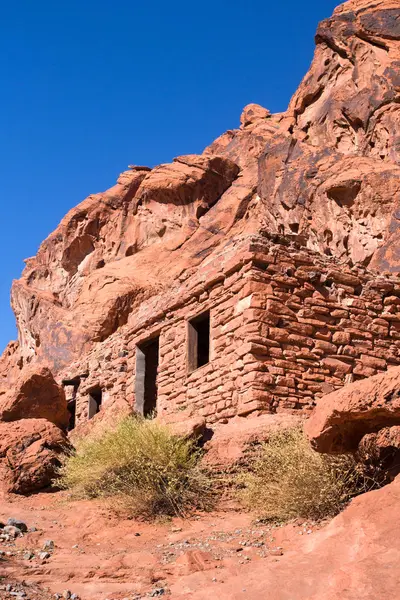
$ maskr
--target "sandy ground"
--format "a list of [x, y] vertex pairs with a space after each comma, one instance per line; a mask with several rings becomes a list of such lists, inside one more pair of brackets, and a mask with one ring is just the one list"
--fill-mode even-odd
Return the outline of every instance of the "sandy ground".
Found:
[[[313, 535], [318, 535], [316, 527], [311, 524], [294, 524], [276, 527], [257, 522], [250, 515], [231, 508], [224, 511], [197, 515], [187, 520], [177, 519], [151, 524], [121, 517], [103, 503], [95, 501], [70, 501], [65, 491], [28, 497], [4, 497], [0, 499], [0, 522], [12, 517], [23, 520], [30, 529], [36, 528], [13, 541], [0, 541], [0, 598], [34, 600], [54, 598], [54, 594], [76, 594], [82, 600], [129, 600], [161, 596], [183, 599], [221, 597], [221, 590], [226, 590], [226, 598], [260, 598], [259, 594], [252, 591], [252, 572], [259, 578], [261, 573], [273, 572], [275, 565], [302, 550], [302, 544]], [[47, 558], [39, 555], [48, 539], [55, 543]], [[269, 600], [280, 600], [279, 589], [273, 599], [269, 594]], [[229, 582], [235, 582], [233, 591]]]

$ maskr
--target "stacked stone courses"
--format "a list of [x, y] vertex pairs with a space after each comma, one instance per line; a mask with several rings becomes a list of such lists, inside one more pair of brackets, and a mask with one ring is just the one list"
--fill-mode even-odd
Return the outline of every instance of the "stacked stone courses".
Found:
[[[400, 279], [392, 275], [377, 275], [364, 268], [353, 267], [302, 247], [300, 236], [273, 237], [261, 234], [231, 239], [219, 254], [209, 258], [201, 268], [183, 272], [173, 287], [135, 307], [127, 323], [105, 341], [99, 344], [82, 360], [70, 366], [60, 377], [66, 382], [77, 381], [80, 386], [67, 385], [67, 393], [76, 395], [78, 425], [87, 420], [87, 400], [89, 391], [98, 385], [104, 392], [103, 412], [135, 409], [135, 378], [137, 345], [159, 335], [159, 359], [157, 412], [166, 420], [181, 421], [187, 417], [204, 416], [209, 424], [256, 412], [309, 411], [317, 398], [354, 380], [368, 377], [400, 363]], [[210, 311], [210, 361], [191, 373], [188, 366], [188, 321], [205, 311]]]

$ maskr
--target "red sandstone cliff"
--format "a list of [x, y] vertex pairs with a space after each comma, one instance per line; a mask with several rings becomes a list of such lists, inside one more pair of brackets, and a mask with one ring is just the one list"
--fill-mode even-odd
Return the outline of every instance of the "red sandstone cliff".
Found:
[[12, 285], [12, 303], [19, 329], [19, 344], [11, 343], [0, 361], [0, 394], [29, 362], [48, 363], [55, 373], [127, 322], [130, 314], [143, 299], [163, 291], [183, 271], [198, 267], [233, 235], [263, 231], [300, 236], [308, 248], [353, 264], [359, 263], [381, 271], [398, 271], [397, 240], [399, 235], [400, 139], [397, 132], [400, 124], [400, 7], [396, 0], [351, 0], [337, 8], [332, 18], [321, 23], [316, 34], [316, 50], [312, 65], [285, 113], [272, 115], [260, 106], [248, 105], [242, 115], [240, 128], [224, 134], [201, 154], [179, 157], [172, 163], [153, 168], [135, 167], [121, 174], [116, 185], [104, 193], [92, 195], [68, 213], [54, 232], [42, 244], [35, 258], [28, 259], [22, 277]]

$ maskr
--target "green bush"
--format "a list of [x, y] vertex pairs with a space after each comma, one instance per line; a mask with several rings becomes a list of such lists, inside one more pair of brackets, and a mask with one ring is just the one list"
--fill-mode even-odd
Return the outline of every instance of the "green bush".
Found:
[[209, 507], [212, 500], [212, 488], [210, 476], [199, 468], [200, 451], [193, 440], [182, 439], [174, 435], [167, 426], [152, 420], [129, 417], [123, 420], [112, 430], [94, 433], [87, 438], [77, 442], [75, 452], [65, 457], [56, 485], [65, 489], [70, 489], [75, 497], [116, 497], [134, 515], [152, 516], [157, 515], [183, 515], [196, 508], [205, 509]]
[[254, 511], [263, 519], [283, 522], [296, 518], [312, 519], [316, 520], [336, 515], [352, 497], [366, 490], [367, 482], [352, 456], [346, 455], [331, 456], [317, 453], [312, 449], [301, 428], [293, 428], [271, 434], [269, 440], [262, 445], [260, 454], [251, 471], [240, 476], [241, 497], [246, 507]]

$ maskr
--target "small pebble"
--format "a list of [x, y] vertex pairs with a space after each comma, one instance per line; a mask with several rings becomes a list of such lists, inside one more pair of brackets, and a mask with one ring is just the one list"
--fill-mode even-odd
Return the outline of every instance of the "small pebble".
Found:
[[283, 553], [282, 549], [278, 548], [274, 548], [276, 549], [271, 549], [269, 552], [270, 555], [275, 556], [282, 556], [283, 554]]
[[22, 532], [27, 532], [28, 530], [28, 528], [25, 522], [14, 518], [9, 518], [7, 522], [7, 523], [8, 526], [12, 526], [17, 528]]
[[53, 540], [45, 540], [42, 549], [44, 551], [50, 551], [54, 550], [55, 545]]
[[14, 539], [19, 536], [22, 536], [23, 534], [21, 530], [15, 526], [11, 525], [7, 525], [3, 528], [3, 532], [4, 532], [12, 538], [14, 538]]

